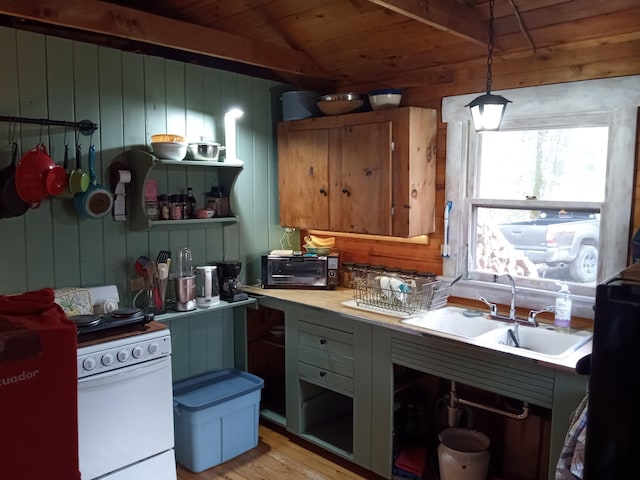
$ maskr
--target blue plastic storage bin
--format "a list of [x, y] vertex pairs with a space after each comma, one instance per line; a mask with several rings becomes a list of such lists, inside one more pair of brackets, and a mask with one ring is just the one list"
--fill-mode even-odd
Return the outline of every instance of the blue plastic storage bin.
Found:
[[191, 378], [174, 384], [174, 419], [176, 460], [192, 472], [200, 472], [233, 458], [257, 446], [258, 440], [259, 402], [264, 382], [261, 378], [246, 372], [234, 369], [226, 369]]

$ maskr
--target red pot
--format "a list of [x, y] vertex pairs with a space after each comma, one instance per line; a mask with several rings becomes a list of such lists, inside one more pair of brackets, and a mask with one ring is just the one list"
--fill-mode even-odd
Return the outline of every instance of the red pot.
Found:
[[44, 144], [39, 144], [33, 149], [23, 155], [16, 168], [15, 183], [18, 196], [32, 208], [37, 208], [42, 200], [49, 196], [55, 196], [62, 192], [65, 186], [66, 173], [63, 167], [56, 165], [48, 154]]

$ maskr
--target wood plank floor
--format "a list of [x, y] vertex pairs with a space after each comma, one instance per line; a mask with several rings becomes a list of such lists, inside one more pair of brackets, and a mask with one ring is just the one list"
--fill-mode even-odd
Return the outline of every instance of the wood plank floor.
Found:
[[311, 446], [305, 447], [298, 440], [294, 441], [286, 435], [284, 431], [277, 427], [260, 424], [259, 429], [259, 442], [257, 447], [237, 457], [217, 466], [199, 473], [193, 473], [178, 464], [178, 480], [208, 480], [217, 479], [240, 480], [296, 480], [300, 479], [321, 480], [381, 480], [381, 477], [358, 467], [346, 468], [346, 462]]

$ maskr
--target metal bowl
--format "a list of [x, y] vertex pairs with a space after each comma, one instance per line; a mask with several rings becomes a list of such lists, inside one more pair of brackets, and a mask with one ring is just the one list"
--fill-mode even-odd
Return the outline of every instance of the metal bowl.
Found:
[[339, 115], [352, 112], [360, 108], [364, 105], [364, 97], [362, 94], [354, 93], [344, 93], [340, 94], [331, 94], [322, 96], [318, 98], [316, 103], [319, 109], [326, 115]]

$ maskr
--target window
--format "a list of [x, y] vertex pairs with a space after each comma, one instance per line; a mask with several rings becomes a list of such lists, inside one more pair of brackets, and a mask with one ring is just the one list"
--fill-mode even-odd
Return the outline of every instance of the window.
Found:
[[499, 132], [487, 132], [477, 136], [470, 151], [470, 163], [475, 167], [470, 169], [468, 195], [471, 217], [470, 228], [468, 278], [485, 278], [484, 274], [510, 274], [518, 279], [520, 285], [531, 285], [530, 280], [535, 279], [537, 288], [558, 289], [556, 282], [572, 283], [572, 291], [583, 285], [594, 286], [597, 278], [601, 204], [605, 199], [605, 187], [608, 139], [608, 125], [596, 126], [552, 127], [546, 118], [540, 120], [545, 125], [527, 129], [508, 129], [508, 124]]
[[509, 291], [500, 279], [495, 284], [495, 275], [509, 273], [515, 278], [519, 293], [518, 306], [538, 309], [552, 304], [558, 281], [568, 283], [573, 294], [575, 315], [591, 317], [596, 284], [626, 266], [628, 249], [631, 200], [633, 194], [634, 154], [637, 108], [640, 103], [640, 77], [626, 77], [511, 90], [502, 94], [514, 102], [508, 108], [500, 131], [476, 134], [464, 106], [471, 96], [444, 98], [443, 103], [443, 119], [447, 124], [446, 199], [453, 202], [450, 218], [449, 233], [451, 257], [444, 259], [444, 275], [451, 277], [462, 274], [464, 279], [454, 294], [472, 299], [479, 293], [498, 303], [509, 303]]

